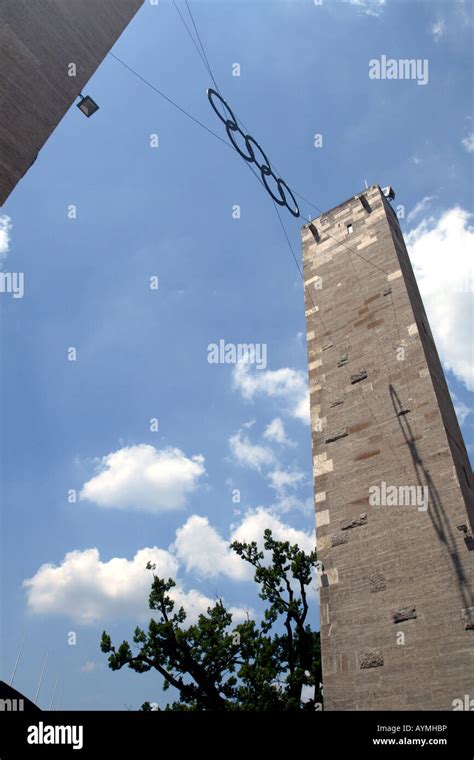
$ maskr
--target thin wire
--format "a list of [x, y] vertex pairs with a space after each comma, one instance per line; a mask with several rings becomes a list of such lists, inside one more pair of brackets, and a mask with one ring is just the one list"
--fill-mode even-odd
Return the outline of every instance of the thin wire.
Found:
[[12, 675], [10, 681], [10, 686], [12, 686], [16, 673], [22, 652], [26, 636], [26, 632], [25, 631], [20, 645], [20, 646], [16, 661], [14, 667]]
[[[338, 244], [343, 246], [351, 253], [383, 273], [388, 277], [388, 272], [366, 258], [345, 244], [342, 240], [338, 240], [332, 235], [326, 231], [326, 234]], [[353, 272], [357, 280], [364, 304], [365, 304], [372, 319], [374, 318], [374, 315], [367, 302], [367, 295], [364, 291], [358, 274], [351, 257], [349, 257]], [[304, 283], [304, 277], [296, 258], [276, 205], [272, 197], [273, 203], [293, 257]], [[384, 349], [383, 349], [377, 332], [375, 329], [375, 336], [389, 374], [389, 368]], [[301, 198], [311, 205], [322, 214], [322, 210], [317, 206], [306, 199], [298, 193], [294, 194]], [[275, 164], [272, 165], [269, 159], [270, 166], [275, 169], [281, 177], [281, 173]], [[398, 322], [396, 322], [399, 342], [401, 341]], [[240, 120], [242, 125], [247, 132], [248, 130], [244, 123]], [[407, 386], [410, 394], [408, 382], [407, 379]]]
[[296, 195], [307, 203], [321, 213], [323, 213], [320, 208], [307, 199], [302, 195], [301, 194], [294, 191]]
[[[215, 133], [173, 101], [121, 60], [115, 54], [111, 53], [113, 57], [154, 91], [203, 128], [214, 136], [221, 140], [226, 146], [232, 147]], [[173, 0], [176, 9], [204, 64], [209, 71], [216, 87], [217, 85], [211, 71], [209, 63], [200, 37], [190, 9], [187, 0], [185, 0], [203, 51], [203, 58], [195, 41], [187, 25], [176, 4]], [[272, 201], [285, 237], [290, 249], [293, 258], [304, 283], [304, 276], [296, 257], [274, 200], [272, 197]], [[378, 266], [358, 254], [343, 243], [335, 238], [333, 238], [338, 244], [342, 244], [352, 253], [368, 263], [376, 267], [380, 270]], [[358, 274], [351, 259], [350, 259], [352, 268], [357, 279], [364, 302], [366, 299], [366, 295], [363, 290]], [[263, 185], [262, 181], [248, 162], [245, 162], [259, 182]], [[388, 370], [388, 366], [384, 352], [382, 350], [382, 354]], [[380, 341], [376, 332], [375, 334], [380, 347], [381, 347]], [[368, 310], [372, 317], [374, 316], [367, 304]], [[246, 130], [245, 125], [241, 122]]]
[[[375, 268], [387, 276], [389, 273], [370, 260], [366, 258], [350, 247], [343, 241], [338, 239], [329, 232], [325, 231], [325, 234], [335, 242], [340, 245], [341, 245], [359, 258]], [[291, 188], [294, 195], [304, 200], [312, 206], [322, 214], [324, 213], [318, 206], [308, 201], [302, 196]], [[281, 173], [278, 169], [275, 164], [268, 159], [271, 168], [275, 170], [281, 177]], [[234, 112], [237, 119], [248, 133], [249, 131], [245, 124], [240, 120]]]
[[[205, 49], [191, 10], [188, 0], [184, 0], [193, 25], [201, 50], [199, 51], [198, 46], [187, 26], [180, 12], [175, 0], [172, 0], [194, 44], [208, 72], [211, 77], [215, 87], [221, 98], [225, 101], [215, 78]], [[232, 112], [238, 121], [243, 127], [247, 133], [250, 131], [244, 123], [232, 109]], [[254, 175], [265, 188], [265, 186], [263, 182], [249, 164], [248, 164]], [[272, 164], [269, 160], [270, 168]], [[275, 203], [274, 199], [271, 200]]]
[[[273, 205], [275, 209], [278, 218], [284, 235], [291, 252], [294, 261], [302, 279], [304, 284], [304, 276], [298, 261], [295, 254], [289, 238], [280, 215], [277, 205], [272, 197]], [[309, 295], [314, 307], [315, 305], [313, 301], [310, 293], [308, 291], [308, 295]]]
[[61, 682], [60, 692], [59, 690], [56, 706], [57, 707], [54, 708], [57, 712], [59, 709], [63, 694], [63, 685]]
[[208, 64], [205, 58], [202, 53], [189, 28], [175, 0], [173, 0], [173, 4], [176, 10], [179, 15], [184, 26], [192, 42], [195, 47], [206, 70], [212, 77]]
[[56, 680], [49, 707], [49, 711], [53, 710], [52, 709], [54, 699], [58, 683], [59, 679], [59, 675], [58, 673]]
[[[228, 148], [233, 149], [231, 145], [216, 133], [170, 98], [112, 52], [109, 52], [110, 55], [142, 82], [174, 107], [193, 121], [210, 134], [217, 138], [223, 144]], [[387, 272], [349, 247], [343, 241], [339, 240], [326, 231], [326, 235], [370, 265], [387, 275]], [[178, 8], [175, 4], [177, 10], [194, 44], [197, 47], [191, 33], [184, 20]], [[218, 87], [209, 66], [208, 70], [217, 89]], [[253, 170], [254, 175], [264, 187], [264, 184]], [[206, 63], [197, 49], [201, 59], [207, 69]], [[248, 130], [244, 123], [238, 119], [246, 131]], [[270, 165], [278, 171], [277, 167], [269, 161]], [[323, 213], [315, 204], [310, 203], [315, 208]], [[295, 192], [298, 197], [301, 197], [309, 203], [304, 197]]]
[[338, 240], [335, 236], [331, 235], [329, 232], [325, 231], [329, 238], [333, 240], [338, 244], [343, 246], [347, 250], [355, 255], [363, 261], [374, 267], [376, 269], [381, 272], [388, 277], [388, 272], [380, 267], [376, 264], [363, 256], [356, 251], [345, 244], [342, 240]]
[[[186, 7], [188, 12], [199, 43], [199, 46], [194, 38], [175, 0], [173, 0], [174, 6], [202, 62], [210, 76], [219, 94], [220, 90], [214, 75], [201, 37], [190, 6], [188, 0], [185, 0]], [[119, 59], [114, 54], [109, 53], [118, 60], [140, 79], [182, 112], [220, 140], [229, 147], [231, 147], [228, 143], [198, 120], [179, 106], [136, 72]], [[365, 262], [374, 267], [388, 276], [388, 273], [377, 265], [356, 252], [345, 243], [339, 240], [329, 233], [325, 232], [329, 237]], [[296, 196], [302, 199], [316, 210], [321, 214], [325, 213], [318, 206], [307, 199], [299, 193], [293, 191]], [[233, 110], [233, 113], [244, 128], [246, 132], [250, 132], [248, 128]], [[274, 168], [281, 177], [281, 174], [276, 165], [269, 160], [270, 168]], [[259, 178], [257, 174], [253, 172], [255, 177]], [[264, 183], [259, 179], [259, 180], [264, 187]]]
[[196, 24], [189, 4], [187, 0], [185, 0], [186, 6], [187, 8], [200, 45], [202, 50], [203, 55], [210, 75], [215, 86], [217, 91], [220, 92], [220, 91], [214, 76], [203, 44]]
[[46, 665], [48, 658], [48, 653], [46, 653], [46, 654], [42, 669], [39, 682], [33, 703], [37, 704], [37, 702], [41, 687], [43, 680]]
[[[341, 240], [339, 240], [329, 232], [325, 231], [328, 237], [332, 239], [337, 243], [342, 246], [365, 262], [377, 269], [387, 276], [388, 276], [388, 272], [366, 258], [353, 249], [349, 247], [346, 243]], [[318, 206], [310, 202], [303, 196], [295, 191], [291, 188], [294, 195], [302, 199], [322, 214], [324, 213]], [[248, 128], [244, 123], [237, 115], [234, 109], [232, 111], [236, 117], [236, 118], [244, 128], [246, 132], [250, 132]], [[282, 176], [277, 166], [268, 159], [270, 167], [276, 171], [278, 175]]]
[[181, 112], [206, 131], [218, 139], [219, 141], [232, 150], [232, 146], [198, 119], [192, 115], [152, 84], [112, 52], [108, 54], [116, 60], [137, 78]]
[[[109, 54], [135, 76], [159, 95], [202, 128], [215, 137], [227, 147], [233, 149], [230, 145], [212, 130], [193, 116], [152, 84], [121, 59], [113, 53]], [[362, 256], [352, 249], [347, 246], [343, 241], [336, 239], [331, 233], [325, 233], [338, 244], [342, 246], [365, 262], [381, 271], [387, 276], [388, 273], [369, 260]], [[287, 236], [285, 228], [283, 227], [284, 232], [290, 247], [293, 257], [303, 279], [304, 280], [303, 274], [296, 259], [290, 242]], [[198, 54], [199, 51], [190, 31], [185, 22], [179, 10], [178, 6], [174, 3], [177, 10], [191, 38], [195, 44]], [[250, 164], [246, 160], [246, 164], [263, 187], [265, 185]], [[193, 24], [197, 34], [199, 34], [190, 10], [187, 3], [187, 6], [193, 20]], [[360, 281], [356, 273], [360, 288], [365, 301], [365, 294], [363, 293]], [[208, 63], [206, 63], [212, 78], [217, 87]], [[277, 211], [274, 199], [272, 197], [272, 201]], [[279, 213], [277, 214], [281, 224], [282, 224]], [[203, 54], [207, 60], [204, 49]], [[204, 64], [204, 60], [200, 54], [201, 59]], [[247, 129], [243, 123], [241, 122], [245, 129]]]
[[194, 37], [177, 5], [176, 0], [172, 0], [175, 8], [180, 17], [182, 22], [198, 53], [199, 57], [211, 79], [217, 91], [221, 96], [220, 89], [214, 76], [212, 69], [196, 24], [190, 7], [187, 0], [185, 0], [187, 9], [197, 36], [198, 42], [194, 39]]
[[[113, 53], [109, 54], [135, 76], [146, 85], [185, 115], [219, 140], [227, 147], [233, 149], [230, 145], [218, 135], [167, 96], [121, 59]], [[297, 267], [304, 282], [304, 277], [294, 253], [276, 205], [274, 199], [272, 198], [273, 203], [276, 211], [286, 239]], [[337, 243], [343, 245], [346, 249], [366, 262], [387, 274], [386, 272], [372, 262], [366, 259], [341, 241], [337, 239], [329, 233], [325, 233]], [[252, 172], [256, 179], [264, 186], [264, 184], [251, 165], [245, 160], [246, 164]], [[174, 3], [177, 10], [193, 42], [195, 42], [190, 31], [185, 22], [179, 10], [178, 6]], [[362, 295], [365, 298], [360, 281], [356, 273]], [[197, 28], [193, 20], [193, 24], [198, 35]], [[203, 49], [203, 54], [207, 61], [207, 57]], [[190, 10], [188, 4], [187, 5], [192, 18], [193, 18]], [[198, 54], [200, 52], [195, 43]], [[213, 80], [216, 85], [213, 75], [211, 74]], [[211, 68], [207, 62], [207, 68]], [[202, 56], [200, 55], [201, 59], [204, 63]], [[241, 122], [245, 129], [245, 125]]]
[[[206, 131], [215, 137], [227, 147], [232, 149], [232, 146], [210, 129], [204, 124], [166, 95], [113, 53], [108, 53], [125, 68], [156, 93]], [[274, 199], [271, 198], [286, 240], [291, 252], [292, 257], [295, 263], [304, 283], [304, 276], [294, 252]], [[352, 253], [377, 269], [387, 275], [388, 273], [350, 248], [342, 241], [338, 240], [333, 236], [326, 232], [326, 234]], [[249, 162], [245, 161], [245, 163], [258, 181], [264, 186], [262, 179], [257, 174]], [[316, 312], [328, 336], [331, 336], [331, 332], [324, 323], [320, 314]], [[375, 422], [378, 422], [366, 399], [363, 397], [372, 416]], [[177, 7], [178, 12], [192, 39], [192, 36], [182, 17]], [[209, 66], [209, 72], [216, 87], [218, 87], [216, 83]], [[314, 308], [315, 306], [310, 292], [308, 290], [308, 295]], [[359, 279], [358, 279], [362, 295], [364, 296]], [[317, 209], [319, 208], [314, 204], [310, 204]], [[201, 61], [205, 62], [200, 54]], [[302, 197], [297, 192], [298, 197]], [[196, 31], [197, 29], [193, 20]], [[241, 122], [245, 129], [245, 125]], [[204, 56], [207, 57], [203, 51]], [[208, 62], [206, 68], [208, 68]]]
[[[126, 69], [158, 95], [159, 95], [181, 112], [217, 139], [229, 149], [231, 150], [234, 155], [238, 155], [237, 153], [229, 143], [191, 114], [170, 98], [130, 66], [112, 52], [108, 53]], [[252, 167], [249, 162], [245, 161], [245, 164], [250, 170], [263, 187], [265, 187], [264, 183]]]
[[[344, 247], [362, 260], [371, 265], [388, 276], [389, 273], [354, 250], [341, 240], [337, 240], [333, 235], [326, 231], [327, 235], [336, 242]], [[307, 199], [298, 192], [294, 191], [292, 186], [292, 191], [294, 195], [303, 200], [318, 211], [320, 214], [324, 214], [324, 211], [318, 207], [318, 206]], [[273, 164], [268, 158], [270, 167], [276, 171], [281, 178], [282, 174], [274, 162]], [[237, 119], [248, 133], [249, 131], [248, 127], [240, 120], [235, 113]]]

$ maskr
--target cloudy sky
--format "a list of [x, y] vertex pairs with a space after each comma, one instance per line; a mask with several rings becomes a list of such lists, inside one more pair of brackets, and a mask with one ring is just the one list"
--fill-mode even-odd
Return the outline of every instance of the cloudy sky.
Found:
[[[194, 617], [219, 595], [233, 608], [234, 620], [261, 608], [247, 569], [227, 548], [231, 538], [257, 539], [265, 527], [310, 549], [313, 545], [310, 438], [307, 403], [305, 329], [302, 283], [270, 199], [238, 156], [166, 102], [109, 55], [85, 89], [101, 106], [89, 121], [73, 106], [0, 212], [0, 255], [4, 271], [25, 272], [24, 298], [1, 294], [3, 375], [3, 620], [2, 677], [9, 679], [22, 637], [27, 636], [14, 685], [34, 697], [45, 655], [49, 654], [39, 704], [48, 708], [58, 676], [63, 709], [135, 709], [146, 699], [162, 701], [158, 676], [108, 671], [98, 641], [104, 627], [120, 641], [145, 617], [150, 579], [144, 564], [152, 559], [161, 573], [178, 579], [176, 598]], [[471, 457], [474, 453], [472, 330], [472, 171], [474, 128], [470, 106], [472, 15], [470, 2], [379, 0], [326, 1], [292, 0], [195, 2], [192, 6], [218, 85], [290, 186], [312, 203], [300, 202], [305, 217], [329, 209], [373, 183], [394, 186], [403, 229]], [[115, 46], [115, 54], [225, 140], [225, 130], [208, 104], [204, 91], [212, 84], [171, 1], [147, 2]], [[208, 363], [208, 345], [220, 341], [266, 345], [266, 367]], [[428, 60], [427, 81], [369, 78], [369, 61], [383, 57]], [[298, 258], [300, 220], [281, 212], [288, 238]]]

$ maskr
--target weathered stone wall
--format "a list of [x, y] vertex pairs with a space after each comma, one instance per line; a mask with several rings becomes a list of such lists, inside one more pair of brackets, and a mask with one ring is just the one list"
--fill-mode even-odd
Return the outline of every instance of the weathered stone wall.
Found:
[[[0, 0], [0, 205], [4, 202], [15, 186], [34, 161], [39, 151], [103, 59], [141, 5], [144, 0]], [[68, 76], [69, 63], [76, 63], [77, 73], [75, 77]]]
[[[474, 545], [457, 526], [474, 527], [474, 482], [467, 454], [396, 215], [378, 186], [373, 186], [302, 228], [318, 556], [324, 566], [320, 590], [321, 628], [325, 709], [363, 710], [453, 709], [453, 700], [474, 694], [474, 604], [472, 588]], [[371, 486], [397, 488], [396, 501], [377, 506]], [[422, 495], [428, 487], [428, 508], [424, 512]], [[420, 498], [407, 504], [415, 494]]]

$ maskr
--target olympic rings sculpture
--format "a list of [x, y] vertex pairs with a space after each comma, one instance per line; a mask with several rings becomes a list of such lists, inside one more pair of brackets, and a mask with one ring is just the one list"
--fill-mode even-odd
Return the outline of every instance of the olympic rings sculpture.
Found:
[[[234, 148], [244, 160], [250, 163], [255, 163], [260, 171], [262, 181], [267, 191], [276, 203], [287, 208], [294, 217], [300, 217], [300, 212], [297, 202], [292, 192], [284, 180], [276, 176], [265, 153], [256, 140], [249, 135], [244, 134], [238, 125], [236, 117], [227, 103], [218, 92], [210, 88], [207, 92], [208, 99], [215, 113], [225, 126], [228, 137]], [[214, 98], [218, 99], [224, 108], [229, 118], [224, 118], [214, 102]], [[236, 132], [240, 134], [244, 141], [246, 153], [237, 142], [234, 136]], [[276, 183], [278, 195], [276, 195], [268, 183], [270, 176]], [[287, 195], [289, 195], [292, 205], [288, 204]], [[260, 154], [261, 160], [257, 158], [256, 152]]]

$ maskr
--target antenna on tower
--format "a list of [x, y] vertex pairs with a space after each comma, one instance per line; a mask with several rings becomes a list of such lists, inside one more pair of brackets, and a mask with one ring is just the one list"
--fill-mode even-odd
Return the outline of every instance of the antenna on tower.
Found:
[[368, 189], [368, 187], [367, 180], [364, 180], [365, 184], [365, 188]]
[[46, 653], [46, 654], [41, 673], [40, 679], [36, 693], [34, 700], [34, 703], [37, 704], [37, 702], [45, 670], [46, 664], [48, 657], [48, 653]]
[[60, 686], [59, 694], [55, 710], [59, 710], [61, 701], [62, 700], [63, 690], [63, 685], [61, 682], [61, 688]]
[[56, 679], [55, 684], [52, 695], [51, 700], [49, 707], [50, 712], [52, 709], [54, 699], [58, 683], [59, 678], [59, 674]]
[[19, 662], [21, 655], [26, 636], [26, 631], [21, 642], [19, 650], [10, 681], [10, 686], [12, 686], [13, 682]]

